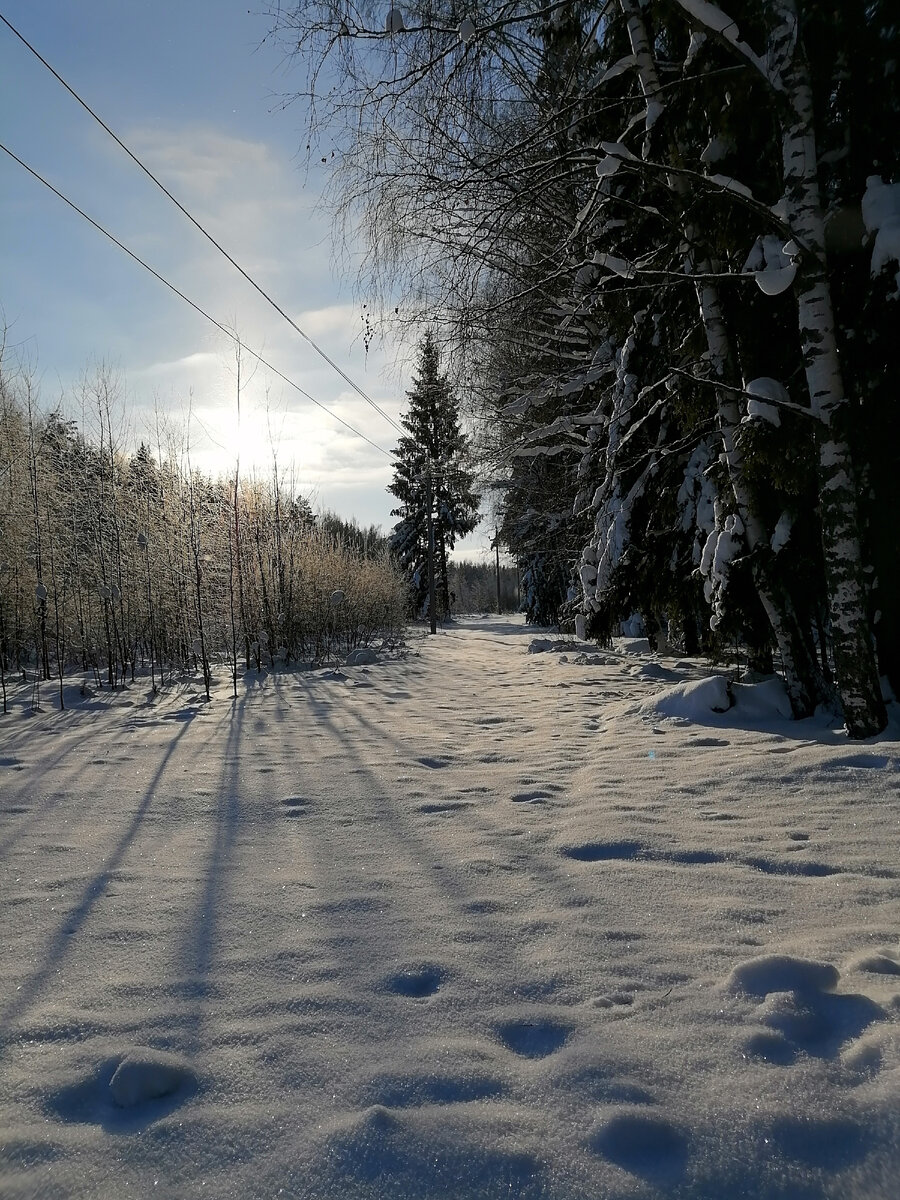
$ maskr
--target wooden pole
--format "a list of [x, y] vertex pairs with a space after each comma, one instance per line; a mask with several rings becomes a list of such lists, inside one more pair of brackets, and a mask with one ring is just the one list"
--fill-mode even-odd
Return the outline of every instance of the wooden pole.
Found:
[[495, 556], [496, 578], [497, 609], [498, 615], [501, 613], [501, 580], [499, 550], [499, 531], [495, 525]]
[[428, 538], [428, 583], [430, 634], [436, 634], [436, 610], [434, 561], [435, 555], [435, 541], [433, 511], [432, 466], [429, 458], [427, 473], [427, 516]]

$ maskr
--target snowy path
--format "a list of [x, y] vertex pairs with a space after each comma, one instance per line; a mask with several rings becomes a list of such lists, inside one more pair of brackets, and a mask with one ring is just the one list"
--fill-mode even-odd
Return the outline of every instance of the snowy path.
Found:
[[[860, 747], [817, 722], [739, 726], [730, 713], [701, 724], [665, 720], [645, 704], [662, 685], [699, 677], [699, 669], [615, 654], [580, 663], [526, 651], [532, 634], [516, 624], [474, 620], [426, 641], [406, 661], [261, 679], [233, 706], [223, 684], [209, 707], [182, 691], [144, 705], [143, 694], [0, 724], [0, 1028], [0, 1192], [3, 1196], [468, 1197], [896, 1197], [900, 1167], [900, 820], [898, 731]], [[134, 1105], [117, 1106], [107, 1085], [124, 1055], [138, 1047], [175, 1056], [133, 1068]]]

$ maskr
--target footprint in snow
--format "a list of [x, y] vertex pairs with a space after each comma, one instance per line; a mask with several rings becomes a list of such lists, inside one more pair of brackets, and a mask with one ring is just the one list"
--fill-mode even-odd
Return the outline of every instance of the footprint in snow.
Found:
[[684, 1174], [688, 1159], [688, 1138], [684, 1131], [674, 1123], [651, 1112], [634, 1109], [620, 1109], [600, 1122], [589, 1139], [590, 1149], [629, 1172], [659, 1184], [677, 1182]]
[[826, 771], [840, 769], [874, 769], [878, 770], [893, 766], [893, 760], [888, 756], [880, 754], [859, 753], [836, 758], [822, 765], [821, 770]]
[[645, 849], [639, 841], [624, 840], [623, 841], [595, 842], [563, 848], [562, 854], [577, 861], [589, 862], [612, 861], [618, 860], [629, 861], [636, 859]]
[[501, 1024], [497, 1029], [498, 1035], [503, 1043], [511, 1050], [522, 1057], [533, 1058], [544, 1058], [557, 1051], [567, 1042], [573, 1031], [573, 1027], [564, 1023], [547, 1020], [514, 1020]]
[[765, 1130], [767, 1142], [775, 1151], [808, 1167], [833, 1171], [850, 1166], [866, 1154], [869, 1146], [870, 1134], [856, 1122], [845, 1117], [818, 1119], [807, 1119], [792, 1115], [783, 1115], [774, 1119]]
[[595, 1007], [600, 1008], [625, 1007], [629, 1007], [633, 1005], [634, 1001], [634, 997], [631, 993], [619, 991], [606, 995], [596, 997], [593, 1002]]
[[446, 971], [436, 964], [423, 964], [418, 966], [403, 968], [387, 977], [384, 982], [385, 989], [394, 994], [415, 999], [427, 998], [437, 992], [446, 977]]
[[743, 1044], [744, 1055], [778, 1065], [790, 1065], [800, 1053], [823, 1059], [834, 1059], [846, 1043], [857, 1038], [874, 1022], [885, 1018], [886, 1012], [866, 995], [835, 993], [840, 976], [833, 964], [780, 955], [765, 955], [740, 964], [733, 969], [726, 982], [727, 991], [753, 999], [756, 1003], [755, 1018], [764, 1028], [751, 1034]]
[[308, 814], [309, 808], [309, 800], [301, 797], [288, 797], [281, 801], [282, 806], [286, 808], [285, 816], [292, 818], [303, 816]]

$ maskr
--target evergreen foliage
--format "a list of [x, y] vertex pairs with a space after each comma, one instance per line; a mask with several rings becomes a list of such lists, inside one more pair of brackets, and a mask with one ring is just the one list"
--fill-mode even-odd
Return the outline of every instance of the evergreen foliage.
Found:
[[603, 639], [635, 612], [687, 646], [699, 638], [710, 651], [739, 639], [761, 670], [778, 662], [796, 717], [838, 696], [852, 737], [869, 737], [885, 725], [877, 669], [900, 684], [900, 575], [896, 570], [897, 426], [900, 181], [899, 23], [891, 0], [853, 6], [830, 0], [582, 0], [548, 5], [532, 0], [483, 0], [471, 14], [477, 33], [461, 42], [457, 0], [411, 0], [404, 8], [405, 32], [372, 46], [363, 12], [350, 28], [339, 0], [280, 9], [280, 23], [310, 67], [311, 92], [329, 55], [341, 56], [342, 85], [319, 99], [314, 120], [343, 146], [335, 185], [343, 218], [357, 221], [369, 240], [366, 284], [401, 299], [413, 323], [441, 311], [455, 361], [481, 405], [478, 448], [492, 477], [502, 477], [502, 537], [521, 565], [529, 614], [580, 616], [588, 633]]
[[413, 608], [417, 612], [427, 612], [429, 585], [428, 566], [429, 552], [433, 553], [437, 616], [450, 615], [449, 552], [453, 550], [457, 539], [474, 530], [479, 520], [478, 501], [473, 489], [473, 477], [467, 466], [467, 441], [461, 429], [458, 400], [445, 375], [440, 371], [440, 356], [433, 334], [428, 330], [422, 340], [412, 389], [408, 392], [409, 406], [401, 421], [407, 433], [398, 440], [393, 478], [388, 490], [401, 502], [391, 513], [399, 518], [390, 539], [394, 557], [410, 584]]

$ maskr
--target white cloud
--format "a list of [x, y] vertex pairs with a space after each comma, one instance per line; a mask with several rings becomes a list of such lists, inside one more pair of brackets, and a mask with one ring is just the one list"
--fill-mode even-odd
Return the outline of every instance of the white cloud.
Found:
[[354, 338], [359, 335], [360, 313], [359, 307], [348, 304], [326, 306], [322, 308], [305, 310], [296, 316], [297, 323], [311, 336], [317, 339], [336, 334], [352, 334]]
[[[236, 137], [204, 124], [191, 123], [175, 128], [139, 127], [129, 130], [126, 140], [142, 160], [194, 217], [263, 288], [290, 283], [290, 293], [278, 299], [296, 305], [297, 291], [311, 283], [315, 289], [326, 283], [326, 295], [332, 295], [330, 220], [320, 208], [317, 193], [277, 150], [263, 142]], [[160, 203], [168, 205], [187, 236], [183, 241], [194, 265], [216, 262], [243, 289], [250, 287], [160, 194]]]
[[130, 374], [133, 383], [136, 379], [145, 379], [152, 380], [173, 375], [180, 375], [185, 372], [192, 372], [217, 367], [220, 361], [219, 356], [209, 351], [198, 351], [170, 361], [152, 363], [144, 367], [133, 369]]

